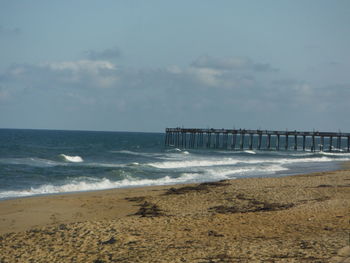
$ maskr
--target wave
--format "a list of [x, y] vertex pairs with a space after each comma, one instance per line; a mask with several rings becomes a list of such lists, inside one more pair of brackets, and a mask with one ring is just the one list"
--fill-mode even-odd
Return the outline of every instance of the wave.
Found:
[[166, 176], [156, 179], [151, 179], [128, 176], [121, 180], [115, 181], [105, 178], [99, 178], [81, 177], [73, 179], [62, 185], [46, 184], [36, 188], [32, 187], [27, 189], [15, 191], [13, 190], [0, 192], [0, 199], [7, 199], [39, 195], [55, 194], [72, 192], [91, 191], [120, 188], [162, 185], [166, 185], [186, 183], [198, 183], [206, 181], [216, 181], [224, 179], [234, 179], [238, 177], [243, 177], [246, 175], [255, 175], [270, 174], [277, 171], [288, 170], [288, 169], [279, 165], [270, 165], [263, 167], [246, 167], [233, 169], [229, 167], [224, 168], [210, 169], [206, 169], [190, 172], [184, 172], [179, 175], [181, 176], [175, 177]]
[[157, 158], [162, 157], [164, 156], [160, 153], [155, 153], [143, 152], [139, 152], [127, 150], [120, 150], [116, 151], [110, 151], [111, 153], [127, 155], [137, 156], [148, 157]]
[[131, 155], [139, 155], [143, 156], [147, 153], [137, 152], [126, 150], [120, 150], [118, 151], [111, 151], [111, 153], [117, 153]]
[[[206, 159], [190, 159], [159, 162], [150, 163], [146, 164], [154, 168], [163, 169], [177, 169], [181, 168], [202, 167], [221, 166], [228, 165], [261, 164], [265, 163], [278, 164], [288, 164], [314, 162], [330, 162], [338, 160], [345, 161], [349, 161], [350, 157], [341, 156], [345, 158], [333, 158], [330, 156], [320, 156], [322, 157], [314, 156], [304, 156], [307, 158], [275, 158], [271, 157], [267, 158], [259, 157], [261, 158], [240, 158]], [[298, 155], [294, 157], [299, 157]]]
[[349, 161], [350, 159], [350, 158], [337, 158], [337, 159], [324, 156], [320, 157], [303, 158], [287, 159], [289, 158], [277, 159], [273, 162], [284, 164], [301, 163], [306, 163], [311, 162], [309, 163], [315, 162], [313, 163], [324, 162], [331, 162], [339, 160], [340, 161]]
[[1, 158], [0, 161], [1, 164], [20, 165], [24, 165], [36, 167], [44, 167], [42, 168], [48, 167], [52, 167], [60, 165], [62, 165], [61, 163], [54, 161], [46, 159], [38, 158], [34, 157], [31, 157], [27, 158]]
[[233, 174], [235, 177], [239, 176], [241, 177], [249, 174], [250, 175], [255, 175], [270, 174], [282, 171], [290, 170], [288, 168], [281, 166], [283, 165], [272, 164], [272, 165], [245, 167], [225, 167], [227, 168], [206, 169], [205, 171], [210, 177], [214, 176], [216, 177], [220, 177], [217, 179], [231, 179]]
[[232, 165], [237, 164], [238, 160], [229, 158], [230, 159], [218, 160], [204, 160], [198, 159], [192, 160], [178, 161], [160, 162], [152, 163], [148, 163], [148, 165], [155, 168], [164, 169], [184, 168], [191, 167], [202, 167], [211, 166], [228, 165]]
[[58, 155], [63, 158], [66, 161], [75, 163], [79, 163], [84, 161], [82, 157], [78, 156], [71, 156], [63, 154]]
[[119, 181], [112, 181], [106, 178], [98, 179], [91, 178], [82, 180], [82, 181], [77, 180], [73, 180], [63, 185], [56, 185], [48, 184], [35, 188], [31, 188], [22, 190], [14, 191], [13, 190], [0, 192], [0, 199], [7, 199], [40, 195], [54, 194], [74, 192], [91, 191], [111, 189], [120, 188], [139, 187], [144, 186], [167, 185], [173, 184], [186, 183], [198, 181], [199, 174], [193, 173], [185, 173], [180, 176], [176, 178], [174, 177], [167, 176], [157, 179], [144, 179], [129, 177]]
[[319, 152], [318, 153], [318, 154], [328, 156], [335, 156], [340, 157], [349, 156], [350, 158], [350, 153], [348, 152], [325, 152], [321, 151]]
[[190, 154], [187, 150], [183, 150], [178, 148], [172, 148], [170, 149], [166, 149], [166, 153], [177, 153], [186, 154]]

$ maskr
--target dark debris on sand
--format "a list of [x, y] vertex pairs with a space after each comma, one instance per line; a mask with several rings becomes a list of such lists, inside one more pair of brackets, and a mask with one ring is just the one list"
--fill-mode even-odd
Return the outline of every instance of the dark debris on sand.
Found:
[[131, 202], [141, 202], [145, 200], [145, 197], [143, 196], [138, 196], [136, 197], [128, 197], [124, 199]]
[[221, 180], [223, 181], [213, 182], [205, 182], [195, 186], [186, 186], [178, 188], [173, 188], [173, 187], [167, 190], [164, 194], [165, 195], [176, 195], [185, 194], [191, 192], [199, 192], [203, 191], [208, 192], [210, 188], [216, 187], [220, 187], [230, 185], [227, 181], [228, 180]]
[[206, 261], [200, 261], [200, 263], [217, 263], [221, 262], [222, 263], [231, 263], [233, 259], [232, 257], [226, 254], [217, 254], [219, 255], [211, 256], [203, 259]]
[[107, 245], [116, 243], [116, 239], [113, 237], [111, 237], [111, 238], [105, 241], [100, 241], [99, 244], [103, 245]]
[[155, 204], [145, 201], [145, 202], [141, 204], [139, 210], [133, 215], [139, 215], [142, 217], [156, 217], [163, 216], [164, 214], [160, 208]]
[[[253, 198], [249, 198], [245, 196], [242, 194], [238, 194], [236, 197], [237, 201], [237, 205], [231, 206], [226, 206], [222, 205], [209, 208], [209, 211], [219, 213], [225, 214], [230, 213], [240, 213], [257, 212], [261, 212], [276, 211], [283, 210], [291, 208], [295, 206], [295, 204], [291, 203], [285, 204], [275, 203], [271, 203], [264, 201], [260, 201]], [[239, 201], [244, 201], [248, 203], [242, 205], [242, 204], [238, 205]]]

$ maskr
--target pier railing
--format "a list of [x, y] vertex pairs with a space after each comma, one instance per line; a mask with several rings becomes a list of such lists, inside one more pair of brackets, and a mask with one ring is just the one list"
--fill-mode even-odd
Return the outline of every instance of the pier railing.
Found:
[[350, 133], [309, 131], [283, 131], [261, 130], [233, 129], [210, 129], [188, 128], [166, 128], [165, 141], [165, 146], [172, 146], [180, 148], [209, 148], [239, 150], [247, 149], [251, 150], [255, 149], [260, 150], [290, 150], [333, 151], [350, 151]]

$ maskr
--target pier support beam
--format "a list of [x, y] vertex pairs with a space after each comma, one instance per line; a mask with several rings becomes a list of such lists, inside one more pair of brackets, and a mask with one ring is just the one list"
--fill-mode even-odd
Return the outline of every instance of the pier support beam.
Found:
[[216, 133], [215, 144], [215, 148], [219, 148], [220, 146], [220, 133]]
[[251, 133], [249, 139], [249, 149], [252, 150], [253, 148], [253, 133]]
[[203, 132], [200, 132], [199, 137], [199, 147], [202, 148], [203, 148], [204, 138], [203, 139], [204, 135]]
[[240, 150], [243, 150], [244, 148], [244, 135], [246, 135], [242, 132], [240, 135]]
[[169, 141], [170, 135], [171, 133], [166, 132], [165, 137], [165, 145], [169, 145]]
[[288, 150], [289, 144], [288, 146], [289, 142], [288, 133], [285, 138], [286, 142], [285, 140], [285, 150]]
[[297, 136], [295, 133], [294, 138], [294, 150], [297, 150]]
[[324, 136], [321, 136], [320, 143], [320, 151], [323, 151], [324, 147]]
[[207, 148], [210, 148], [211, 146], [211, 132], [208, 132], [207, 135]]
[[236, 136], [237, 138], [236, 133], [232, 133], [231, 148], [232, 149], [234, 150], [235, 149], [236, 141]]
[[190, 143], [189, 147], [191, 148], [194, 148], [195, 142], [195, 136], [196, 136], [194, 132], [191, 132], [190, 135], [190, 142], [189, 145]]
[[172, 132], [171, 131], [170, 136], [168, 139], [168, 144], [171, 145], [175, 145], [176, 137], [177, 133]]
[[258, 138], [258, 150], [262, 149], [261, 148], [262, 138], [262, 133], [259, 133]]
[[303, 151], [305, 151], [306, 143], [305, 145], [306, 141], [306, 137], [304, 134], [303, 139]]
[[333, 138], [331, 135], [329, 139], [330, 140], [329, 145], [329, 151], [332, 151], [333, 145], [332, 147], [333, 142]]
[[176, 133], [172, 132], [170, 132], [168, 138], [168, 145], [175, 145], [175, 139]]
[[187, 136], [186, 132], [183, 132], [182, 135], [182, 148], [185, 147], [186, 149], [187, 145]]
[[276, 150], [279, 150], [280, 144], [280, 136], [281, 135], [277, 134], [276, 141]]
[[267, 149], [269, 150], [271, 146], [271, 134], [268, 134], [267, 139]]
[[340, 152], [341, 148], [341, 136], [338, 136], [337, 141], [337, 148]]
[[227, 149], [228, 143], [228, 134], [226, 131], [223, 135], [223, 148], [226, 149]]
[[312, 135], [312, 142], [311, 151], [314, 152], [315, 150], [315, 137], [316, 136]]
[[350, 149], [350, 136], [348, 136], [347, 139], [347, 150], [349, 153]]

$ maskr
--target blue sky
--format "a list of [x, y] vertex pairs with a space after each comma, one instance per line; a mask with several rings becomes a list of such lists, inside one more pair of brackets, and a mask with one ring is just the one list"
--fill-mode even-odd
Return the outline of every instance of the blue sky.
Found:
[[350, 131], [349, 111], [350, 107], [350, 2], [313, 0], [273, 1], [180, 1], [34, 1], [0, 0], [0, 128], [26, 128], [134, 131], [163, 131], [165, 127], [181, 126], [190, 127], [289, 129], [340, 131]]

